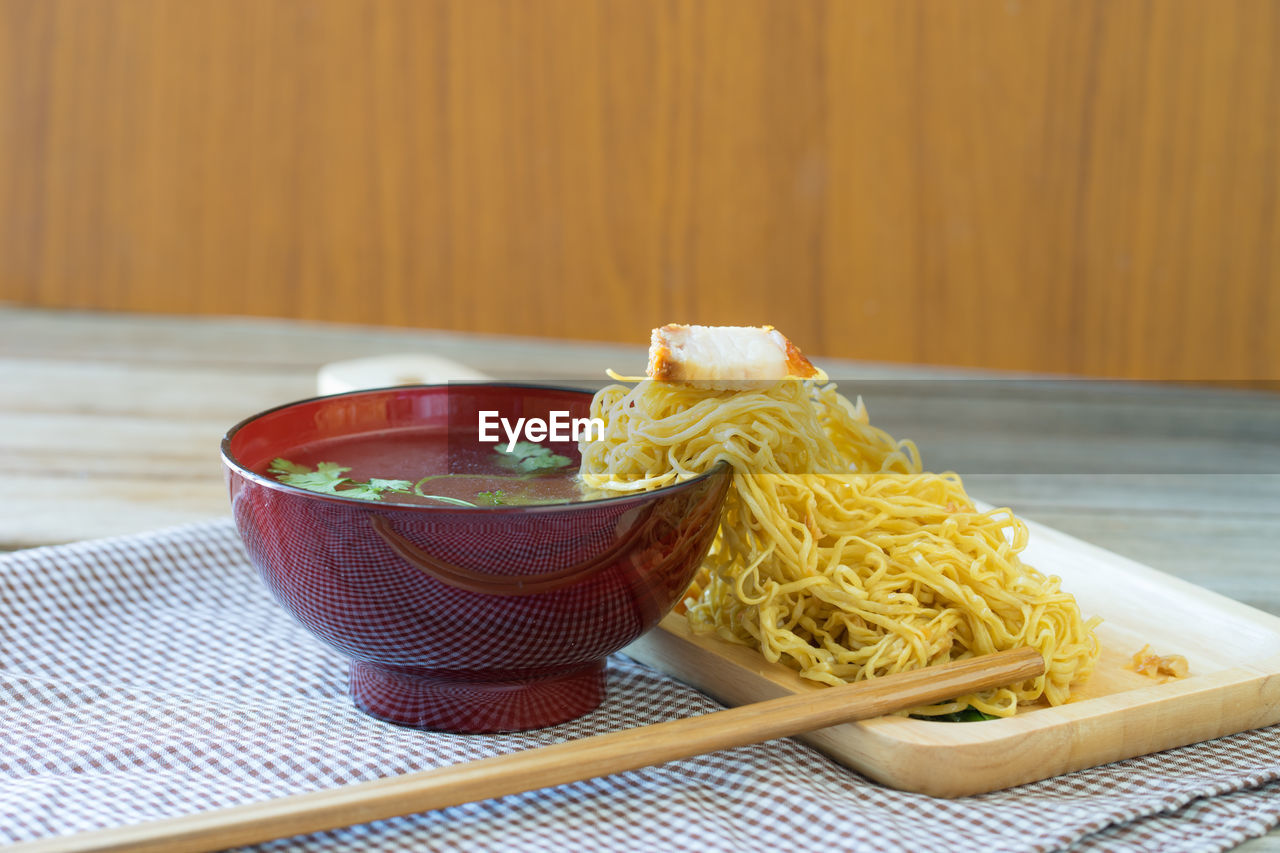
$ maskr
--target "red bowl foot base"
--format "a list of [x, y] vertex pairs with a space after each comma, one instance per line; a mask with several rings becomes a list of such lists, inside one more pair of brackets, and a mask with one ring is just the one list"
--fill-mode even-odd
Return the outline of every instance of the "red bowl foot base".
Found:
[[597, 707], [605, 696], [605, 665], [602, 660], [567, 672], [535, 679], [494, 682], [456, 680], [386, 669], [363, 661], [351, 661], [349, 673], [349, 692], [357, 708], [379, 719], [407, 726], [460, 733], [485, 733], [522, 730], [548, 726], [581, 716]]

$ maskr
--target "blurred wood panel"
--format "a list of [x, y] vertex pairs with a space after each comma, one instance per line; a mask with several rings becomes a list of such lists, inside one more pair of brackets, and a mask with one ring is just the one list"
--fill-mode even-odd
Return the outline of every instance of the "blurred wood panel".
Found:
[[672, 321], [775, 324], [815, 354], [1135, 377], [1263, 379], [1280, 377], [1280, 7], [1269, 0], [874, 2], [484, 0], [0, 0], [0, 300], [40, 306], [269, 315], [466, 330], [643, 342], [651, 325]]

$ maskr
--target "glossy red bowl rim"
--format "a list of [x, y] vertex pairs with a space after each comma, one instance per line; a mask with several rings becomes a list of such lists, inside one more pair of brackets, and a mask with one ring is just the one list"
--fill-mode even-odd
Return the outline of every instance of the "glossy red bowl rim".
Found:
[[289, 494], [329, 502], [372, 509], [383, 507], [431, 513], [512, 513], [569, 512], [603, 504], [641, 499], [655, 499], [668, 492], [682, 489], [717, 475], [727, 475], [731, 466], [727, 460], [720, 459], [709, 469], [687, 480], [652, 489], [619, 494], [612, 497], [587, 500], [525, 505], [464, 506], [448, 505], [437, 506], [384, 499], [372, 501], [315, 492], [286, 484], [257, 473], [243, 465], [230, 451], [230, 444], [238, 432], [260, 418], [285, 409], [325, 399], [393, 391], [419, 389], [481, 387], [552, 391], [588, 395], [595, 393], [579, 388], [531, 383], [481, 381], [472, 382], [430, 383], [384, 386], [302, 398], [271, 407], [244, 418], [228, 429], [220, 443], [220, 455], [224, 466], [238, 475], [259, 485]]

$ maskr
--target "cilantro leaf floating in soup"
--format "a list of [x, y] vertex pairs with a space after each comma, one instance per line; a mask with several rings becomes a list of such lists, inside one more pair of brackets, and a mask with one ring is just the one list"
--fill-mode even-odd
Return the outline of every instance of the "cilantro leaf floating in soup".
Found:
[[527, 473], [543, 470], [561, 468], [571, 464], [571, 460], [564, 456], [556, 454], [544, 446], [530, 442], [516, 442], [510, 451], [500, 445], [496, 451], [500, 457], [499, 465]]
[[383, 492], [410, 493], [414, 487], [412, 481], [371, 478], [366, 482], [355, 481], [345, 475], [351, 469], [332, 462], [319, 462], [314, 471], [309, 468], [278, 457], [271, 464], [269, 472], [275, 474], [280, 482], [315, 492], [367, 500], [379, 500]]

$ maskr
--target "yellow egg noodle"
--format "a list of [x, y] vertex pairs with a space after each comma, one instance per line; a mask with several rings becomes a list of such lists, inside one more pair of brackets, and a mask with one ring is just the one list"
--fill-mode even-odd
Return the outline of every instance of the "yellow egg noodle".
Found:
[[715, 544], [689, 594], [687, 617], [693, 629], [757, 648], [771, 661], [781, 660], [806, 678], [834, 685], [1025, 645], [1036, 647], [1046, 658], [1047, 675], [1006, 688], [971, 695], [915, 712], [941, 715], [969, 707], [1002, 717], [1043, 696], [1051, 705], [1066, 702], [1072, 685], [1087, 677], [1099, 654], [1094, 620], [1084, 621], [1073, 597], [1018, 557], [1027, 542], [1027, 527], [1007, 509], [977, 512], [956, 474], [925, 474], [916, 447], [872, 426], [861, 400], [850, 402], [832, 383], [792, 380], [753, 383], [747, 390], [712, 390], [694, 383], [643, 380], [605, 387], [594, 396], [591, 414], [606, 423], [604, 439], [583, 443], [581, 475], [584, 487], [610, 493], [646, 490], [686, 480], [727, 459], [734, 474]]

